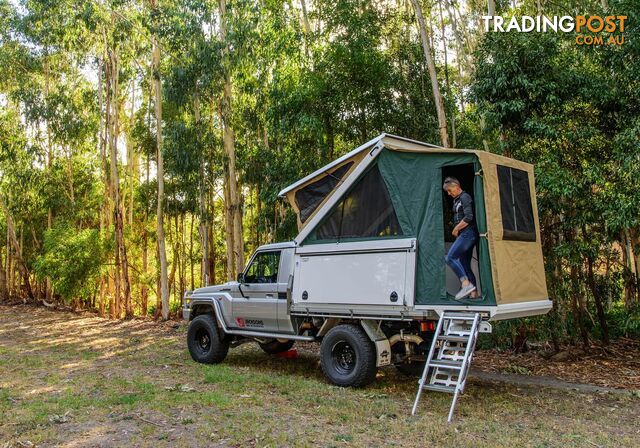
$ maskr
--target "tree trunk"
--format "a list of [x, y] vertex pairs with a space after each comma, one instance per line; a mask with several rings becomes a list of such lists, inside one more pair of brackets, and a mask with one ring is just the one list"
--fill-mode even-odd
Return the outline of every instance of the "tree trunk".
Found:
[[322, 161], [330, 161], [334, 159], [335, 143], [335, 134], [333, 126], [329, 114], [325, 112], [323, 117], [323, 121], [326, 138], [326, 145], [328, 153], [327, 160]]
[[2, 195], [0, 195], [0, 206], [3, 210], [5, 215], [8, 235], [10, 244], [13, 246], [13, 253], [20, 273], [25, 283], [26, 291], [30, 300], [35, 300], [35, 298], [30, 284], [28, 268], [22, 257], [21, 245], [18, 242], [12, 217], [8, 208]]
[[255, 238], [255, 250], [259, 247], [261, 243], [260, 226], [260, 219], [262, 212], [262, 204], [260, 199], [260, 195], [261, 189], [259, 183], [256, 187], [256, 212], [257, 220], [255, 224], [256, 229]]
[[[207, 258], [209, 247], [209, 237], [207, 229], [208, 219], [206, 205], [206, 185], [205, 160], [204, 156], [199, 165], [198, 187], [199, 227], [198, 226], [202, 253], [201, 258], [201, 277], [200, 286], [207, 286], [209, 278], [207, 266]], [[200, 100], [197, 88], [194, 97], [194, 115], [196, 126], [199, 127], [201, 123], [200, 106]]]
[[301, 0], [301, 5], [303, 20], [304, 35], [305, 43], [304, 48], [305, 56], [309, 59], [309, 41], [311, 29], [308, 17], [308, 13], [307, 9], [306, 0]]
[[185, 235], [185, 214], [181, 214], [176, 217], [176, 221], [181, 223], [180, 224], [179, 234], [180, 238], [180, 258], [179, 256], [180, 263], [179, 272], [180, 274], [179, 281], [180, 279], [179, 286], [180, 284], [178, 300], [182, 308], [183, 302], [182, 302], [186, 286], [186, 269], [185, 262], [186, 248], [186, 244], [184, 239]]
[[[438, 6], [440, 22], [440, 29], [442, 37], [444, 60], [445, 82], [445, 86], [446, 92], [449, 98], [452, 98], [452, 94], [449, 74], [448, 59], [448, 52], [446, 36], [446, 29], [444, 19], [442, 4], [442, 0], [438, 0]], [[450, 118], [451, 128], [451, 147], [454, 148], [457, 146], [457, 140], [455, 118], [457, 117], [453, 113]]]
[[636, 228], [631, 228], [629, 231], [629, 237], [631, 244], [631, 252], [633, 256], [633, 270], [635, 278], [635, 290], [636, 294], [634, 300], [636, 304], [640, 304], [640, 231]]
[[[169, 296], [167, 270], [167, 263], [165, 243], [163, 214], [164, 192], [164, 170], [162, 148], [162, 99], [160, 69], [160, 50], [155, 35], [153, 38], [152, 61], [153, 82], [155, 94], [156, 138], [157, 176], [157, 232], [158, 248], [160, 263], [160, 289], [163, 320], [167, 320], [169, 313]], [[151, 9], [157, 8], [157, 0], [151, 0]]]
[[636, 301], [637, 289], [637, 281], [638, 273], [636, 270], [636, 263], [634, 263], [634, 258], [633, 245], [629, 229], [625, 227], [621, 233], [621, 239], [623, 247], [623, 259], [625, 267], [625, 272], [623, 276], [624, 280], [625, 296], [625, 306], [629, 308], [633, 307]]
[[495, 16], [495, 0], [487, 0], [487, 11], [489, 16]]
[[123, 207], [121, 200], [119, 184], [118, 161], [117, 157], [118, 149], [119, 123], [119, 59], [114, 49], [109, 50], [110, 86], [109, 92], [111, 109], [109, 114], [111, 123], [109, 143], [110, 155], [110, 179], [112, 187], [112, 194], [115, 238], [116, 242], [115, 249], [115, 257], [116, 271], [115, 275], [116, 285], [115, 314], [118, 319], [121, 315], [121, 292], [124, 292], [125, 311], [127, 319], [133, 317], [128, 261], [124, 235]]
[[[100, 167], [102, 170], [103, 181], [104, 177], [106, 163], [105, 132], [105, 124], [103, 107], [104, 103], [103, 94], [104, 93], [103, 78], [104, 63], [102, 58], [98, 60], [98, 109], [100, 118], [98, 142], [98, 150], [100, 153]], [[98, 312], [101, 317], [104, 317], [105, 308], [104, 304], [105, 288], [105, 275], [101, 271], [100, 276], [100, 288], [98, 292]], [[100, 204], [100, 236], [104, 235], [105, 223], [104, 217], [105, 199], [104, 194], [102, 200], [102, 204]], [[106, 181], [104, 191], [107, 191], [107, 183]]]
[[133, 129], [135, 125], [135, 95], [136, 91], [135, 78], [132, 79], [131, 107], [130, 111], [127, 141], [127, 153], [129, 173], [129, 179], [128, 216], [128, 225], [133, 227], [134, 189], [139, 180], [139, 162], [138, 155], [133, 144]]
[[[6, 274], [4, 262], [4, 259], [2, 255], [2, 251], [0, 249], [0, 301], [8, 298], [8, 291]], [[7, 249], [8, 251], [8, 246]]]
[[11, 247], [10, 232], [7, 227], [6, 238], [6, 244], [7, 252], [5, 270], [5, 274], [7, 289], [7, 296], [10, 297], [13, 295], [13, 285], [12, 270], [13, 258], [11, 252], [12, 252]]
[[424, 53], [431, 82], [434, 100], [438, 121], [438, 125], [442, 146], [446, 148], [450, 147], [444, 101], [440, 91], [437, 76], [434, 59], [433, 60], [431, 45], [427, 33], [421, 7], [418, 0], [411, 0], [415, 10]]
[[[464, 45], [461, 39], [456, 16], [450, 1], [447, 1], [447, 8], [451, 21], [452, 29], [456, 45], [456, 63], [458, 71], [458, 81], [459, 85], [463, 85], [463, 67], [466, 56], [463, 52], [464, 50]], [[465, 102], [462, 90], [460, 93], [460, 113], [464, 115], [465, 109]], [[454, 128], [452, 129], [454, 141], [456, 137]], [[454, 146], [455, 148], [455, 141]]]
[[140, 287], [141, 301], [141, 315], [146, 316], [148, 312], [148, 288], [147, 284], [148, 262], [148, 233], [146, 227], [148, 217], [145, 212], [145, 218], [143, 227], [142, 242], [143, 240], [142, 257], [142, 270], [144, 279]]
[[[593, 265], [594, 265], [594, 259], [588, 254], [586, 258], [587, 264], [587, 284], [593, 295], [600, 327], [602, 332], [602, 340], [605, 344], [609, 344], [609, 332], [604, 310], [603, 302], [601, 294], [596, 285], [595, 277]], [[583, 237], [586, 241], [588, 237], [586, 226], [582, 225], [582, 231]]]
[[[227, 172], [226, 180], [228, 185], [227, 189], [228, 197], [227, 207], [228, 211], [231, 216], [231, 227], [227, 227], [227, 232], [231, 231], [233, 233], [232, 242], [232, 257], [234, 261], [228, 274], [229, 279], [233, 279], [238, 271], [239, 273], [244, 267], [244, 250], [242, 224], [242, 215], [241, 194], [237, 178], [234, 130], [231, 125], [232, 99], [232, 88], [230, 75], [227, 71], [224, 76], [223, 99], [221, 110], [221, 115], [223, 127], [223, 143], [224, 151], [226, 156]], [[220, 35], [222, 43], [226, 43], [226, 0], [220, 0]], [[228, 49], [225, 45], [224, 53], [225, 57], [228, 53]]]
[[308, 17], [308, 12], [306, 2], [306, 0], [301, 0], [301, 5], [303, 16], [303, 23], [305, 32], [308, 36], [309, 33], [310, 35], [311, 29]]
[[[53, 153], [51, 131], [49, 120], [48, 117], [45, 122], [47, 138], [47, 169], [51, 175], [53, 159]], [[45, 85], [45, 106], [48, 110], [49, 89], [50, 87], [49, 66], [49, 62], [48, 47], [47, 49], [44, 63]], [[51, 300], [52, 293], [51, 286], [51, 280], [48, 276], [45, 280], [45, 300], [49, 303]], [[47, 229], [52, 229], [52, 210], [49, 206], [47, 213]]]
[[229, 179], [228, 181], [229, 175], [228, 171], [225, 166], [224, 193], [224, 197], [225, 207], [224, 211], [225, 221], [225, 230], [226, 252], [227, 259], [226, 268], [226, 274], [227, 280], [234, 280], [234, 264], [233, 249], [234, 245], [233, 218], [230, 206]]
[[609, 344], [610, 340], [608, 327], [601, 295], [597, 288], [595, 281], [595, 277], [593, 267], [594, 262], [591, 257], [587, 257], [587, 266], [588, 270], [587, 275], [587, 282], [594, 298], [599, 322], [602, 332], [602, 340], [605, 344]]
[[588, 333], [585, 324], [585, 309], [580, 287], [578, 274], [576, 266], [571, 265], [570, 270], [572, 289], [571, 293], [574, 316], [582, 339], [584, 349], [588, 351], [589, 343]]
[[193, 260], [193, 231], [195, 216], [191, 215], [190, 223], [189, 246], [189, 256], [190, 278], [191, 280], [190, 285], [190, 289], [192, 292], [195, 288], [195, 280]]
[[[207, 228], [208, 239], [210, 243], [209, 246], [209, 252], [207, 255], [207, 267], [208, 279], [212, 284], [216, 284], [216, 242], [214, 230], [213, 226], [213, 222], [210, 222]], [[209, 216], [215, 216], [215, 198], [212, 192], [209, 193], [210, 197], [209, 204], [211, 204], [211, 208]]]
[[230, 119], [231, 109], [230, 105], [231, 99], [231, 84], [229, 79], [226, 80], [224, 88], [223, 119], [223, 144], [227, 161], [228, 203], [227, 207], [231, 218], [231, 227], [230, 229], [233, 233], [232, 246], [233, 256], [233, 267], [231, 273], [231, 279], [235, 278], [236, 273], [242, 271], [244, 266], [242, 224], [241, 195], [237, 178], [235, 147], [235, 137], [234, 132], [230, 124]]
[[[106, 93], [109, 76], [106, 72], [105, 58], [99, 59], [98, 76], [98, 94], [100, 117], [100, 124], [99, 147], [102, 175], [104, 186], [101, 208], [100, 209], [100, 232], [101, 236], [105, 234], [105, 229], [110, 228], [111, 224], [109, 209], [111, 187], [108, 173], [106, 152], [109, 121], [108, 115], [109, 105], [109, 96], [106, 94], [106, 106], [102, 95]], [[110, 294], [110, 276], [106, 273], [101, 273], [100, 278], [99, 303], [99, 310], [100, 316], [105, 316], [105, 295]], [[112, 300], [112, 296], [110, 296], [110, 315], [113, 308]], [[106, 35], [105, 37], [105, 46], [106, 44]]]
[[[142, 240], [143, 244], [142, 251], [142, 267], [144, 280], [141, 286], [141, 314], [145, 317], [148, 313], [148, 288], [147, 284], [148, 264], [148, 234], [147, 225], [149, 217], [148, 214], [148, 207], [145, 206], [144, 218], [142, 226]], [[146, 184], [148, 185], [150, 181], [150, 161], [148, 156], [146, 159]]]
[[[105, 144], [102, 159], [105, 186], [104, 209], [104, 213], [107, 218], [107, 228], [111, 229], [113, 222], [113, 215], [111, 211], [114, 185], [113, 187], [109, 161], [110, 153], [113, 142], [111, 141], [113, 132], [112, 125], [113, 118], [112, 113], [112, 83], [111, 79], [113, 75], [111, 57], [107, 49], [103, 62], [105, 81], [104, 85], [105, 91]], [[112, 269], [115, 275], [108, 277], [109, 284], [113, 281], [113, 291], [111, 291], [111, 283], [109, 286], [109, 317], [113, 319], [117, 317], [116, 302], [120, 291], [118, 267], [118, 251], [116, 246], [114, 254], [116, 261]], [[106, 49], [109, 46], [106, 31], [104, 33], [104, 43]], [[107, 154], [107, 146], [109, 149], [109, 157]]]
[[[487, 0], [487, 15], [493, 18], [496, 14], [495, 0]], [[489, 19], [488, 26], [489, 26], [489, 30], [490, 32], [493, 26], [493, 19]], [[481, 32], [484, 32], [485, 30], [484, 26], [481, 27]]]

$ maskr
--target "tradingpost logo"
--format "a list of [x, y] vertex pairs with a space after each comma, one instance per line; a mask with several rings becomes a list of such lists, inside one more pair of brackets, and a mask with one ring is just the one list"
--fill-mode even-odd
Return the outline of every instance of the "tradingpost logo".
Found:
[[[595, 15], [586, 16], [580, 15], [578, 16], [555, 16], [551, 17], [543, 16], [514, 16], [507, 18], [500, 16], [482, 16], [485, 32], [551, 32], [576, 33], [575, 41], [577, 45], [620, 45], [624, 44], [625, 23], [628, 17], [624, 15], [599, 16]], [[603, 32], [609, 35], [599, 34]]]

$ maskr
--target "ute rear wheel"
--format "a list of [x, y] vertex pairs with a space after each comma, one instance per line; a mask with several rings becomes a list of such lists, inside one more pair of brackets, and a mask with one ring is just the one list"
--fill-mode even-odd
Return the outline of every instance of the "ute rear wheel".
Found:
[[292, 348], [295, 342], [294, 340], [289, 340], [283, 341], [276, 339], [262, 343], [259, 343], [260, 348], [267, 354], [275, 354], [287, 351]]
[[221, 338], [217, 326], [214, 316], [208, 314], [195, 317], [189, 326], [187, 334], [187, 341], [189, 352], [194, 360], [201, 363], [212, 364], [223, 362], [229, 350], [229, 342], [227, 338]]
[[375, 346], [361, 327], [348, 324], [342, 324], [331, 329], [323, 339], [321, 347], [321, 367], [326, 377], [334, 384], [344, 387], [360, 387], [369, 384], [375, 380], [377, 370], [376, 363], [376, 351]]

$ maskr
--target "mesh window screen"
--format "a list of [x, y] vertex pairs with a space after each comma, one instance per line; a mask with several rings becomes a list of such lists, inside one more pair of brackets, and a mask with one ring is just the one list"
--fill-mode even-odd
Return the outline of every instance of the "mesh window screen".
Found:
[[300, 212], [300, 219], [303, 223], [308, 219], [327, 196], [333, 190], [353, 164], [353, 162], [349, 162], [335, 170], [331, 173], [295, 192], [295, 200]]
[[368, 171], [333, 209], [311, 236], [312, 240], [339, 240], [353, 238], [368, 238], [402, 236], [402, 231], [385, 184], [381, 176], [377, 164]]
[[503, 229], [503, 239], [508, 240], [531, 241], [536, 241], [535, 229], [529, 183], [528, 172], [521, 170], [499, 165], [497, 166]]

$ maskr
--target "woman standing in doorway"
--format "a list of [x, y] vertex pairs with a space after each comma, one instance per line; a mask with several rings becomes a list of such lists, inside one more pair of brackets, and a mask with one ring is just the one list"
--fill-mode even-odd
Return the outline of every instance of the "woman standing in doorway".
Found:
[[461, 282], [461, 288], [454, 298], [459, 300], [469, 296], [473, 299], [479, 298], [476, 286], [476, 279], [471, 268], [471, 261], [474, 247], [478, 240], [478, 233], [474, 215], [473, 199], [467, 192], [463, 191], [457, 178], [453, 177], [447, 177], [444, 182], [443, 187], [447, 194], [454, 199], [453, 206], [453, 215], [454, 227], [452, 233], [456, 239], [445, 257], [445, 261], [455, 273]]

